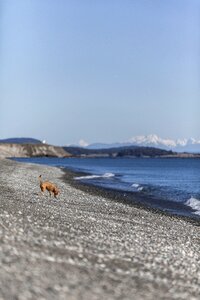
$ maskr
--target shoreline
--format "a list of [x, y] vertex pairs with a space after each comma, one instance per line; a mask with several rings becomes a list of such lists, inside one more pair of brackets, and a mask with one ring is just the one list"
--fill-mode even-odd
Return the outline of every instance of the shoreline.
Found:
[[[168, 216], [172, 216], [186, 220], [197, 225], [200, 225], [200, 217], [191, 206], [185, 203], [189, 198], [183, 202], [177, 202], [166, 198], [162, 200], [158, 197], [153, 196], [146, 194], [136, 192], [128, 190], [121, 190], [110, 187], [101, 186], [93, 184], [93, 182], [78, 180], [75, 179], [75, 177], [84, 177], [92, 174], [83, 171], [75, 170], [69, 167], [65, 166], [61, 166], [62, 164], [58, 167], [62, 169], [60, 170], [66, 171], [66, 176], [63, 176], [63, 179], [68, 181], [73, 187], [80, 189], [89, 193], [95, 195], [103, 196], [112, 200], [116, 201], [132, 206], [151, 211], [154, 213], [158, 213], [163, 214]], [[23, 163], [25, 161], [16, 159], [18, 161]], [[43, 163], [47, 166], [48, 164]], [[11, 158], [11, 160], [16, 160]], [[51, 165], [51, 161], [49, 165]], [[29, 162], [32, 163], [32, 161]]]
[[[170, 299], [199, 299], [200, 290], [199, 273], [200, 248], [199, 239], [199, 226], [181, 218], [158, 213], [111, 199], [101, 192], [94, 194], [86, 187], [80, 189], [70, 184], [70, 173], [65, 173], [63, 169], [41, 165], [20, 163], [9, 160], [0, 160], [1, 169], [0, 176], [0, 206], [1, 210], [0, 231], [1, 238], [0, 243], [0, 279], [2, 284], [0, 299], [64, 299], [127, 300], [134, 298], [138, 300]], [[39, 190], [38, 177], [41, 173], [45, 179], [49, 179], [60, 187], [61, 193], [58, 199], [51, 198], [47, 195], [42, 197], [38, 195]]]
[[81, 190], [94, 196], [102, 196], [112, 201], [114, 201], [133, 207], [145, 210], [155, 214], [159, 214], [165, 216], [179, 219], [184, 220], [195, 225], [200, 226], [200, 218], [197, 216], [185, 216], [174, 213], [171, 213], [158, 208], [153, 207], [147, 204], [147, 200], [146, 203], [141, 202], [148, 199], [141, 196], [133, 194], [132, 192], [115, 190], [111, 188], [107, 188], [85, 183], [74, 179], [74, 177], [81, 176], [90, 175], [89, 173], [83, 172], [78, 172], [62, 167], [61, 169], [64, 171], [63, 180], [68, 183], [73, 187]]

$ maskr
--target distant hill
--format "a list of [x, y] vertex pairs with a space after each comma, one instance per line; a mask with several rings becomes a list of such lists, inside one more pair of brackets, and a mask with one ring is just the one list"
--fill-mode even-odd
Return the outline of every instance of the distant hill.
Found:
[[90, 149], [78, 147], [64, 147], [64, 150], [74, 156], [89, 157], [146, 157], [144, 156], [150, 157], [167, 156], [176, 155], [176, 153], [168, 150], [165, 150], [152, 147], [151, 147], [129, 146], [127, 147], [121, 147], [101, 149]]
[[67, 152], [61, 147], [45, 144], [40, 143], [34, 144], [27, 144], [7, 143], [0, 143], [0, 158], [17, 157], [69, 157], [72, 155], [71, 154]]
[[21, 138], [12, 138], [4, 139], [0, 139], [0, 143], [15, 144], [40, 144], [43, 142], [37, 139], [31, 138], [23, 137]]

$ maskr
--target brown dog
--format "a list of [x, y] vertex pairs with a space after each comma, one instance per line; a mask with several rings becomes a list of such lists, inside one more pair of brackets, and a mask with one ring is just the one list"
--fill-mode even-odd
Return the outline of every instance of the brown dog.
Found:
[[56, 198], [56, 197], [59, 193], [59, 191], [55, 184], [52, 183], [47, 181], [43, 182], [42, 181], [41, 177], [42, 177], [40, 174], [39, 179], [41, 192], [44, 193], [46, 189], [49, 193], [51, 197], [51, 193], [53, 193], [55, 198]]

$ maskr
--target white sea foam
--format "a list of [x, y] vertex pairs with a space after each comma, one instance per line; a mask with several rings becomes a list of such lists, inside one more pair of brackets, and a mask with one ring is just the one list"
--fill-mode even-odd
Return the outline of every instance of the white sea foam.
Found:
[[96, 175], [89, 175], [85, 176], [75, 177], [74, 179], [78, 180], [87, 179], [93, 179], [101, 177], [102, 176]]
[[89, 179], [104, 178], [108, 178], [116, 176], [112, 173], [106, 173], [102, 175], [89, 175], [77, 177], [73, 178], [77, 180]]
[[197, 199], [193, 197], [191, 197], [191, 198], [187, 200], [185, 204], [190, 207], [194, 210], [195, 210], [194, 214], [200, 215], [200, 200]]
[[135, 183], [131, 185], [133, 186], [131, 187], [138, 188], [139, 186], [139, 184]]
[[142, 191], [143, 189], [142, 185], [140, 188], [139, 186], [137, 190], [139, 191]]
[[143, 187], [136, 183], [132, 184], [133, 189], [134, 188], [139, 192], [143, 190]]
[[116, 175], [112, 173], [104, 173], [106, 174], [102, 175], [102, 177], [114, 177]]

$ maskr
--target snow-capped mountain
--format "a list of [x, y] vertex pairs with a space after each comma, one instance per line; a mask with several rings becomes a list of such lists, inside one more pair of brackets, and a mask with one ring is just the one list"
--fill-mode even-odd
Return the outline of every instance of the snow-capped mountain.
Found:
[[136, 145], [143, 146], [155, 147], [169, 150], [170, 149], [174, 151], [181, 152], [200, 152], [200, 140], [197, 140], [193, 138], [187, 139], [179, 139], [175, 140], [171, 139], [165, 139], [161, 138], [154, 134], [150, 135], [144, 136], [137, 136], [130, 139], [129, 142]]
[[160, 146], [169, 148], [176, 147], [176, 141], [169, 139], [163, 139], [154, 134], [150, 134], [152, 135], [142, 136], [137, 136], [130, 139], [129, 138], [129, 143], [143, 146], [158, 147]]
[[145, 135], [137, 136], [133, 137], [128, 140], [124, 142], [121, 142], [109, 144], [102, 143], [88, 144], [82, 140], [81, 143], [85, 148], [92, 149], [108, 148], [121, 147], [135, 145], [135, 146], [139, 146], [154, 147], [168, 150], [172, 150], [178, 152], [200, 152], [200, 140], [197, 140], [193, 138], [187, 139], [179, 139], [175, 140], [171, 139], [164, 139], [154, 134], [150, 134], [152, 135], [143, 136]]

